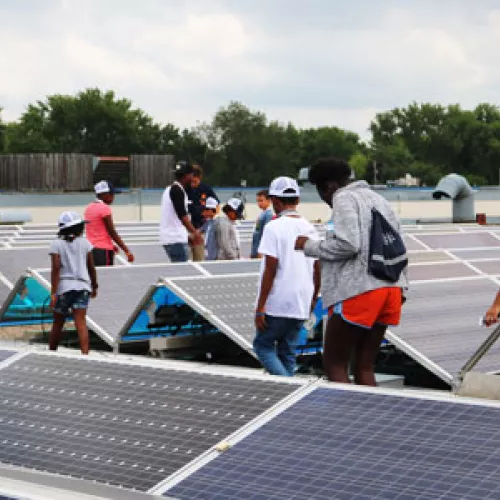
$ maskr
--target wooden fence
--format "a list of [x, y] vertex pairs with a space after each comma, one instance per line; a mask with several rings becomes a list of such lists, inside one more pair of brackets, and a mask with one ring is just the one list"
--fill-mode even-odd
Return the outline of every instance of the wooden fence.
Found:
[[163, 188], [172, 183], [174, 178], [173, 173], [175, 165], [175, 157], [172, 155], [130, 155], [130, 188]]
[[93, 172], [92, 161], [93, 156], [85, 154], [19, 154], [17, 155], [0, 155], [0, 189], [7, 191], [36, 191], [40, 192], [61, 191], [92, 191]]

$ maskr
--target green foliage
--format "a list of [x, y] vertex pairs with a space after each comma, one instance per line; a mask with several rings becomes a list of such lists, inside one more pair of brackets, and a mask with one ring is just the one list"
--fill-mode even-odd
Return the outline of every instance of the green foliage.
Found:
[[179, 130], [173, 123], [159, 124], [143, 111], [135, 108], [129, 100], [116, 97], [113, 91], [102, 91], [96, 88], [85, 90], [75, 95], [53, 95], [28, 106], [18, 122], [4, 123], [0, 120], [0, 153], [69, 152], [103, 155], [128, 155], [136, 153], [168, 154], [203, 165], [208, 182], [220, 185], [239, 185], [242, 180], [253, 186], [265, 186], [277, 175], [295, 176], [300, 168], [310, 164], [319, 157], [335, 156], [348, 160], [355, 171], [357, 178], [375, 182], [375, 166], [377, 183], [398, 179], [408, 173], [419, 178], [427, 185], [435, 184], [442, 175], [453, 172], [465, 175], [474, 184], [498, 183], [498, 169], [500, 165], [500, 109], [493, 105], [482, 103], [472, 110], [464, 110], [458, 105], [443, 106], [438, 104], [412, 103], [405, 108], [397, 108], [376, 115], [369, 128], [372, 137], [369, 147], [361, 142], [358, 135], [334, 126], [315, 128], [299, 129], [290, 123], [285, 124], [269, 120], [264, 113], [252, 110], [238, 102], [231, 102], [217, 111], [211, 121], [189, 129]]

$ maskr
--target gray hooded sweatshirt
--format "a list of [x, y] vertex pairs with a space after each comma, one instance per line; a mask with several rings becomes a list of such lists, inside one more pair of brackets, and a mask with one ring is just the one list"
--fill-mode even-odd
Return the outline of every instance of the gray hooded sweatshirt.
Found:
[[321, 259], [321, 290], [324, 307], [329, 307], [339, 302], [372, 290], [387, 287], [399, 287], [404, 288], [408, 287], [407, 270], [402, 273], [398, 282], [390, 283], [378, 279], [368, 273], [368, 259], [372, 218], [371, 208], [378, 210], [396, 230], [401, 231], [400, 222], [386, 199], [373, 191], [365, 181], [358, 181], [338, 190], [332, 197], [332, 213], [333, 231], [327, 231], [326, 239], [319, 241], [307, 240], [304, 251], [307, 256]]

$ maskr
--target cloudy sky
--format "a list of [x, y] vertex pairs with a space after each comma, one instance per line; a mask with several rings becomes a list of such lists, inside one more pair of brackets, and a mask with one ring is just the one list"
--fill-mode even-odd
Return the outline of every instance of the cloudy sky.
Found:
[[366, 138], [368, 124], [377, 111], [407, 105], [411, 100], [448, 103], [457, 102], [468, 108], [484, 101], [500, 104], [500, 1], [492, 0], [86, 0], [0, 0], [0, 103], [4, 120], [17, 120], [28, 103], [54, 93], [73, 93], [90, 86], [115, 90], [119, 96], [128, 98], [159, 121], [188, 127], [211, 118], [219, 106], [237, 99], [252, 108], [265, 111], [269, 118], [292, 122], [301, 127], [335, 125], [353, 130]]

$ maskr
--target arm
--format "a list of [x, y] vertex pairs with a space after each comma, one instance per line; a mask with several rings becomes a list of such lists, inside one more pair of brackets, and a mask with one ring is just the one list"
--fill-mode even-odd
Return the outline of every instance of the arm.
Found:
[[500, 290], [497, 294], [493, 303], [487, 311], [484, 318], [484, 322], [486, 326], [491, 326], [499, 321], [500, 307]]
[[314, 285], [314, 291], [311, 306], [311, 313], [312, 313], [316, 305], [321, 285], [321, 270], [320, 261], [318, 260], [314, 262], [314, 273], [313, 277]]
[[123, 251], [127, 257], [129, 262], [134, 262], [134, 256], [130, 251], [116, 231], [112, 217], [112, 215], [108, 215], [103, 218], [104, 224], [108, 233], [112, 239]]
[[256, 312], [255, 323], [258, 330], [266, 330], [265, 313], [265, 306], [270, 293], [273, 286], [278, 266], [278, 259], [267, 254], [265, 257], [265, 266], [261, 281], [260, 291], [257, 303]]
[[89, 252], [87, 255], [87, 267], [88, 271], [91, 281], [92, 290], [91, 295], [92, 298], [95, 298], [97, 295], [98, 284], [97, 279], [97, 274], [92, 253], [93, 252]]
[[57, 296], [57, 292], [60, 280], [60, 272], [61, 266], [60, 255], [56, 253], [52, 253], [51, 256], [51, 298], [50, 307], [53, 308], [55, 307]]
[[335, 232], [334, 236], [321, 241], [314, 241], [309, 239], [303, 243], [303, 249], [306, 256], [329, 261], [348, 260], [357, 255], [361, 249], [361, 233], [359, 215], [357, 203], [355, 199], [352, 195], [346, 193], [338, 197], [334, 202], [332, 209], [332, 218], [335, 222]]
[[191, 221], [188, 211], [186, 210], [184, 194], [182, 190], [178, 185], [174, 185], [170, 190], [170, 197], [176, 213], [179, 219], [185, 227], [188, 232], [196, 236], [200, 234], [198, 230], [195, 229]]

